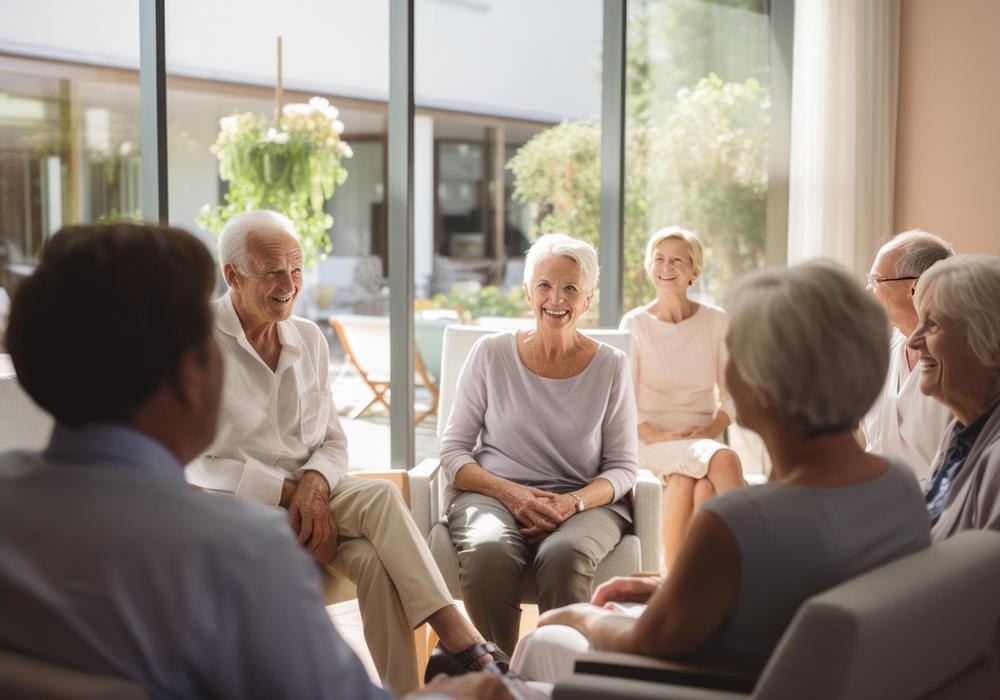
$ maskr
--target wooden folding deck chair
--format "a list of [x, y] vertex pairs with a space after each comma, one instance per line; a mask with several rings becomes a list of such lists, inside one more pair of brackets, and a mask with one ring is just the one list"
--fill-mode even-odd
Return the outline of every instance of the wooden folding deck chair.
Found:
[[[389, 399], [387, 395], [390, 385], [390, 345], [389, 318], [384, 316], [339, 315], [331, 318], [329, 322], [334, 329], [349, 361], [374, 395], [367, 404], [355, 408], [348, 416], [353, 419], [360, 416], [379, 403], [389, 409]], [[429, 374], [421, 358], [419, 351], [415, 351], [414, 364], [418, 381], [427, 388], [431, 395], [430, 405], [415, 418], [417, 424], [437, 411], [439, 396], [437, 384]]]

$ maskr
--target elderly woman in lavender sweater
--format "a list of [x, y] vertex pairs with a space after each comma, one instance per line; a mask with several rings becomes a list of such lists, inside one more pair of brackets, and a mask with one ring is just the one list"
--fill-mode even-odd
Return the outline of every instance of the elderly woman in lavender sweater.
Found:
[[596, 566], [615, 545], [632, 519], [626, 499], [637, 476], [636, 414], [627, 358], [622, 352], [584, 336], [577, 329], [578, 321], [591, 305], [599, 271], [593, 247], [562, 234], [548, 234], [534, 243], [526, 258], [524, 289], [535, 315], [535, 329], [485, 336], [473, 347], [459, 380], [459, 389], [441, 446], [441, 463], [448, 482], [446, 519], [460, 564], [460, 582], [467, 611], [480, 631], [509, 653], [517, 643], [523, 578], [533, 569], [540, 611], [590, 599]]

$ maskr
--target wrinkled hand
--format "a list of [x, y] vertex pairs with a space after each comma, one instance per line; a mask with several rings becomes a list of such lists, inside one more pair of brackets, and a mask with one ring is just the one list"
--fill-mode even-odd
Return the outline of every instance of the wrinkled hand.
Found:
[[405, 698], [414, 699], [431, 695], [441, 695], [458, 700], [514, 700], [505, 685], [498, 675], [488, 672], [477, 672], [454, 677], [449, 677], [443, 674], [437, 676], [419, 692], [408, 694]]
[[293, 529], [297, 534], [299, 543], [303, 545], [318, 562], [326, 564], [331, 563], [336, 554], [338, 529], [329, 511], [330, 489], [325, 477], [314, 471], [307, 471], [295, 489], [289, 504], [289, 520]]
[[[540, 496], [537, 498], [543, 498], [547, 500], [560, 519], [560, 524], [576, 514], [576, 500], [568, 494], [550, 494], [547, 496]], [[528, 538], [529, 543], [536, 544], [549, 535], [554, 530], [547, 530], [535, 525], [527, 525], [519, 528], [519, 531]]]
[[541, 615], [538, 622], [538, 627], [550, 625], [562, 625], [572, 627], [576, 629], [586, 636], [589, 636], [589, 627], [595, 619], [611, 613], [604, 609], [587, 603], [577, 603], [548, 611]]
[[555, 530], [566, 518], [553, 504], [556, 494], [531, 487], [518, 485], [512, 485], [502, 502], [514, 516], [518, 523], [524, 528], [535, 528], [531, 531], [537, 533], [549, 533]]
[[628, 603], [646, 603], [651, 596], [655, 592], [662, 581], [660, 576], [629, 576], [627, 577], [614, 577], [597, 587], [591, 601], [592, 605], [602, 607], [611, 602]]

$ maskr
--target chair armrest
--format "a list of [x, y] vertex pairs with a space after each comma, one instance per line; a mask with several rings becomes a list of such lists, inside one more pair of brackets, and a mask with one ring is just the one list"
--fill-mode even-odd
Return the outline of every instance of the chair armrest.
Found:
[[558, 682], [554, 687], [553, 700], [748, 700], [750, 696], [746, 694], [684, 686], [664, 685], [665, 684], [576, 673]]
[[368, 479], [376, 479], [388, 481], [392, 483], [397, 487], [404, 502], [409, 506], [410, 504], [410, 495], [409, 480], [407, 472], [402, 470], [382, 469], [363, 469], [349, 472], [349, 476]]
[[659, 479], [648, 470], [640, 468], [635, 487], [633, 507], [633, 529], [641, 544], [641, 565], [643, 571], [652, 572], [661, 570], [661, 521], [662, 485]]
[[410, 492], [410, 508], [412, 517], [425, 539], [429, 536], [430, 530], [440, 517], [440, 500], [438, 480], [440, 461], [435, 458], [429, 458], [422, 461], [408, 472]]
[[682, 686], [692, 686], [707, 689], [748, 694], [752, 692], [762, 669], [758, 667], [673, 661], [623, 653], [591, 651], [578, 658], [574, 667], [575, 673], [611, 677]]

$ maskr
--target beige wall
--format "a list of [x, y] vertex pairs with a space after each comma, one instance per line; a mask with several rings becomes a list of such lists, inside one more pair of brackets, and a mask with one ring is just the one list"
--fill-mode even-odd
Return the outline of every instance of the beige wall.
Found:
[[1000, 254], [1000, 38], [1000, 2], [996, 0], [901, 0], [900, 72], [894, 218], [896, 232], [919, 227], [952, 240], [958, 252]]

